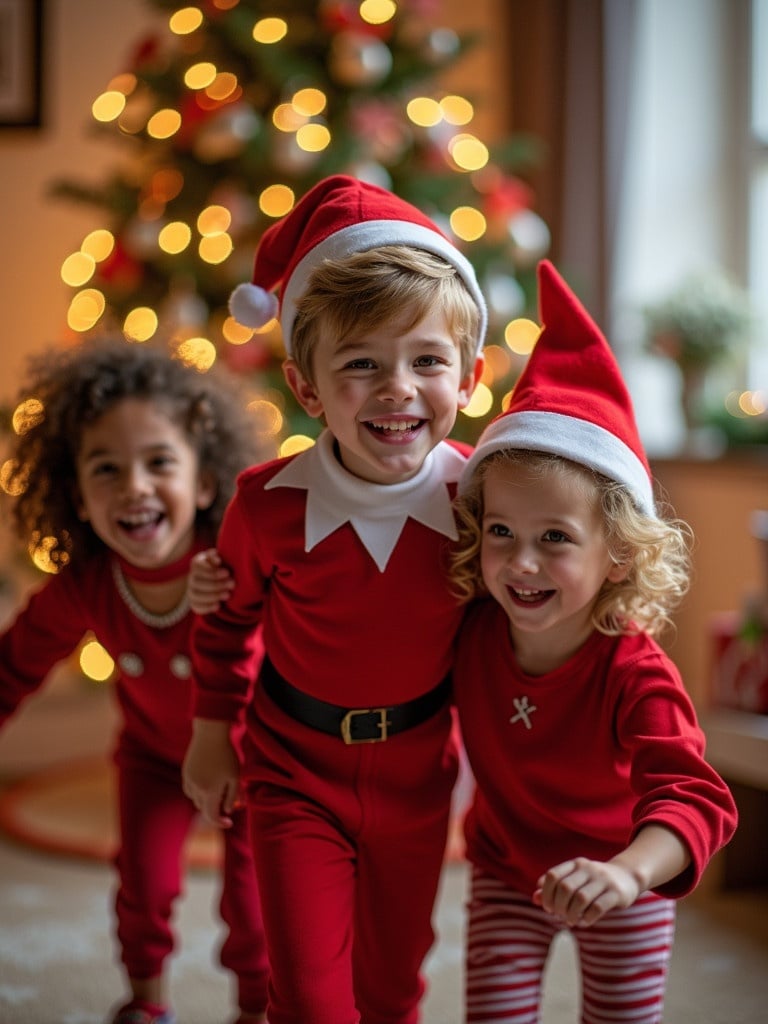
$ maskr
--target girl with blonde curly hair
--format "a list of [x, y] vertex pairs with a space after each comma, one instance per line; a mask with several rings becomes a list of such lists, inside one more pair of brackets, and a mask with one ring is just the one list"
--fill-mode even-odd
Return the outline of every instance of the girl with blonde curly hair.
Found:
[[467, 1022], [538, 1022], [544, 967], [555, 934], [569, 929], [576, 943], [582, 974], [581, 1024], [660, 1022], [674, 926], [674, 901], [694, 889], [712, 855], [731, 838], [736, 822], [735, 806], [726, 785], [704, 759], [704, 738], [676, 667], [655, 640], [687, 588], [690, 530], [678, 520], [660, 515], [628, 392], [606, 340], [549, 262], [538, 268], [543, 330], [505, 412], [485, 430], [459, 481], [460, 536], [453, 562], [454, 587], [470, 605], [458, 642], [454, 676], [455, 698], [468, 758], [478, 786], [464, 826], [471, 868], [466, 979]]

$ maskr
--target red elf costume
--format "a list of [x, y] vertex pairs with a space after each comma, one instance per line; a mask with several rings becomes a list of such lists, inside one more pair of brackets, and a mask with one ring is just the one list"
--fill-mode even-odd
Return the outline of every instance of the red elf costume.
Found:
[[[447, 679], [462, 610], [447, 586], [447, 548], [457, 535], [451, 502], [465, 459], [458, 446], [443, 442], [431, 451], [416, 476], [402, 483], [378, 485], [351, 475], [334, 456], [334, 438], [326, 431], [311, 450], [243, 473], [219, 534], [218, 549], [235, 576], [236, 592], [220, 611], [199, 620], [194, 639], [197, 717], [232, 721], [245, 710], [247, 729], [243, 771], [271, 965], [269, 1022], [278, 1024], [416, 1024], [424, 986], [419, 969], [434, 939], [431, 918], [445, 847], [450, 798], [457, 767]], [[425, 215], [386, 190], [339, 175], [321, 182], [263, 237], [255, 260], [254, 283], [237, 288], [230, 307], [239, 321], [255, 326], [275, 313], [277, 302], [267, 291], [281, 284], [281, 326], [289, 355], [296, 303], [323, 259], [399, 244], [436, 253], [455, 267], [481, 312], [480, 347], [485, 331], [485, 305], [470, 264]], [[267, 656], [251, 703], [245, 708], [251, 645], [261, 623]]]

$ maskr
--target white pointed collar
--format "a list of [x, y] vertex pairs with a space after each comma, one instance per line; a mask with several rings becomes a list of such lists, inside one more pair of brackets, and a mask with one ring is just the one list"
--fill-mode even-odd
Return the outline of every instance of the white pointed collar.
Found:
[[447, 483], [458, 480], [467, 459], [445, 442], [430, 452], [417, 475], [402, 483], [387, 485], [371, 483], [349, 473], [334, 456], [334, 437], [326, 429], [315, 445], [294, 458], [266, 484], [266, 488], [290, 487], [308, 490], [305, 520], [305, 550], [309, 551], [344, 523], [349, 522], [381, 572], [384, 571], [408, 517], [453, 540], [458, 537]]

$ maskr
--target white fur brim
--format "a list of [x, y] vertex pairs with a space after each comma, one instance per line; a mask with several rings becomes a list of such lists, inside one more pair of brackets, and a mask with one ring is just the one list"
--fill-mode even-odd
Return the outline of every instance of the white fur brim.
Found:
[[643, 463], [633, 451], [613, 433], [589, 421], [558, 413], [537, 411], [522, 411], [508, 414], [494, 421], [486, 428], [465, 467], [459, 482], [459, 494], [466, 490], [479, 463], [494, 452], [509, 448], [539, 451], [557, 455], [588, 467], [626, 486], [634, 496], [641, 510], [651, 517], [656, 516], [652, 482]]

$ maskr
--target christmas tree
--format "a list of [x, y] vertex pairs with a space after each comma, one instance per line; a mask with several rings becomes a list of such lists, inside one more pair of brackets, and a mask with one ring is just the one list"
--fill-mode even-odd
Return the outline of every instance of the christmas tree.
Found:
[[330, 173], [347, 173], [389, 188], [429, 214], [472, 260], [490, 305], [486, 376], [453, 435], [473, 442], [483, 425], [499, 411], [535, 338], [536, 328], [525, 318], [534, 308], [534, 264], [547, 249], [549, 236], [521, 174], [536, 159], [537, 147], [531, 139], [511, 138], [489, 147], [471, 131], [474, 109], [471, 98], [448, 93], [438, 83], [473, 41], [433, 22], [431, 0], [207, 0], [182, 8], [177, 0], [149, 0], [149, 6], [167, 15], [167, 27], [138, 42], [129, 60], [92, 104], [94, 129], [123, 139], [126, 157], [105, 182], [57, 181], [51, 187], [54, 195], [103, 208], [106, 226], [91, 232], [64, 262], [61, 276], [73, 290], [67, 324], [78, 335], [120, 330], [131, 343], [159, 339], [203, 370], [217, 358], [247, 378], [254, 397], [252, 406], [267, 448], [282, 453], [302, 446], [320, 430], [295, 403], [282, 380], [284, 351], [276, 322], [259, 334], [240, 326], [227, 312], [227, 297], [238, 283], [249, 280], [258, 239], [309, 187]]

